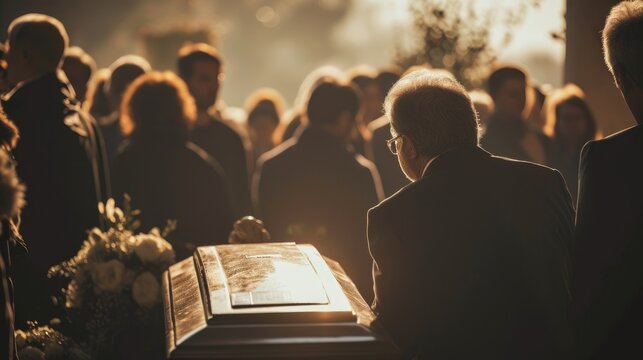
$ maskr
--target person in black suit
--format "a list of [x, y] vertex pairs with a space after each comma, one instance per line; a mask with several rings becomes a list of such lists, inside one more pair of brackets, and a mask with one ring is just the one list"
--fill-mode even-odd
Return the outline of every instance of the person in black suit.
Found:
[[643, 333], [643, 186], [643, 74], [643, 1], [620, 2], [610, 11], [603, 32], [603, 46], [607, 65], [616, 83], [638, 124], [628, 129], [601, 140], [588, 142], [582, 150], [579, 174], [579, 194], [574, 257], [573, 303], [572, 312], [577, 332], [578, 359], [594, 359], [643, 358], [643, 349], [640, 344]]
[[573, 233], [573, 205], [561, 174], [555, 170], [535, 164], [492, 156], [478, 146], [478, 121], [471, 101], [463, 87], [448, 76], [437, 76], [425, 71], [416, 71], [402, 78], [389, 93], [385, 107], [391, 122], [390, 149], [397, 154], [402, 169], [412, 183], [368, 212], [368, 241], [373, 260], [376, 321], [384, 327], [407, 357], [434, 359], [567, 359], [570, 354], [571, 332], [568, 315], [570, 258]]
[[52, 311], [49, 298], [56, 290], [60, 290], [59, 284], [50, 281], [45, 277], [49, 268], [73, 257], [86, 237], [88, 229], [99, 225], [97, 203], [104, 200], [109, 193], [108, 174], [101, 135], [93, 119], [81, 110], [72, 90], [60, 68], [61, 59], [68, 43], [66, 31], [59, 21], [46, 15], [28, 14], [15, 19], [10, 25], [7, 57], [8, 79], [15, 87], [2, 97], [2, 105], [6, 114], [16, 125], [20, 132], [20, 141], [13, 153], [17, 162], [17, 171], [29, 190], [27, 205], [22, 213], [21, 231], [28, 244], [30, 264], [25, 266], [25, 271], [30, 270], [31, 276], [22, 271], [17, 275], [27, 277], [22, 281], [16, 281], [16, 319], [19, 324], [33, 319], [45, 323], [51, 319]]
[[190, 139], [220, 163], [228, 181], [235, 211], [239, 216], [251, 214], [251, 207], [248, 169], [249, 167], [248, 154], [241, 135], [221, 118], [220, 114], [213, 108], [217, 101], [221, 81], [223, 77], [223, 68], [222, 59], [216, 49], [209, 45], [202, 43], [185, 45], [180, 49], [177, 67], [179, 76], [184, 80], [196, 102], [197, 110], [197, 121], [190, 134]]
[[143, 231], [148, 231], [153, 227], [163, 228], [168, 220], [177, 220], [177, 228], [168, 238], [176, 252], [178, 260], [192, 255], [196, 245], [225, 244], [235, 220], [225, 178], [218, 162], [199, 147], [188, 141], [189, 128], [197, 118], [193, 100], [182, 80], [172, 73], [151, 72], [136, 79], [125, 93], [121, 110], [121, 124], [124, 134], [129, 137], [127, 146], [118, 154], [114, 162], [114, 192], [121, 199], [126, 193], [132, 197], [132, 208], [141, 210], [140, 220]]
[[326, 77], [314, 86], [307, 104], [307, 126], [298, 137], [289, 140], [259, 158], [252, 189], [253, 198], [258, 216], [276, 241], [294, 241], [300, 243], [311, 243], [324, 255], [339, 261], [365, 298], [372, 298], [372, 285], [370, 277], [371, 262], [365, 238], [366, 222], [365, 214], [368, 208], [378, 203], [383, 197], [378, 172], [370, 161], [348, 149], [351, 131], [360, 112], [360, 100], [356, 89], [333, 78]]

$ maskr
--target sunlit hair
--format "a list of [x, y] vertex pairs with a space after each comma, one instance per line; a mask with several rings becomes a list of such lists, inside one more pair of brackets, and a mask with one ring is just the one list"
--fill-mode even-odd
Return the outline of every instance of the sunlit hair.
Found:
[[487, 80], [487, 91], [492, 98], [496, 96], [498, 92], [505, 82], [510, 79], [518, 79], [524, 81], [526, 84], [528, 80], [527, 72], [522, 68], [516, 65], [499, 64], [495, 64], [491, 69], [490, 74]]
[[190, 128], [196, 120], [196, 106], [184, 82], [176, 74], [169, 72], [157, 72], [153, 71], [139, 77], [129, 86], [124, 95], [121, 107], [121, 127], [123, 134], [137, 140], [142, 140], [164, 142], [185, 142]]
[[602, 34], [603, 46], [605, 61], [614, 78], [626, 76], [640, 88], [643, 88], [643, 1], [623, 1], [613, 7], [606, 21]]
[[18, 129], [15, 125], [6, 115], [0, 106], [0, 148], [7, 150], [13, 150], [16, 146], [20, 137]]
[[456, 147], [478, 145], [478, 119], [472, 103], [465, 89], [461, 84], [447, 76], [437, 74], [429, 70], [421, 70], [409, 74], [405, 76], [393, 86], [385, 100], [385, 112], [391, 121], [393, 129], [399, 134], [404, 135], [412, 140], [420, 154], [433, 157]]
[[24, 48], [28, 48], [33, 52], [38, 70], [45, 71], [53, 71], [59, 67], [62, 58], [65, 51], [68, 46], [69, 40], [67, 33], [62, 23], [53, 17], [41, 14], [31, 13], [19, 17], [12, 21], [8, 28], [9, 38], [9, 47]]
[[362, 114], [362, 107], [359, 90], [354, 85], [333, 77], [323, 77], [312, 90], [306, 108], [306, 115], [302, 118], [307, 120], [310, 125], [318, 125], [331, 124], [337, 121], [340, 115], [345, 111], [349, 112], [350, 116], [356, 119]]
[[377, 84], [375, 80], [377, 76], [377, 70], [367, 65], [359, 65], [347, 70], [345, 77], [353, 84], [354, 84], [359, 88], [363, 90], [366, 86], [373, 84]]
[[587, 122], [587, 131], [585, 135], [585, 142], [597, 138], [598, 134], [596, 121], [592, 112], [586, 100], [585, 94], [579, 87], [574, 84], [567, 84], [561, 89], [555, 91], [546, 99], [546, 113], [547, 111], [546, 124], [544, 130], [546, 134], [553, 138], [555, 142], [558, 138], [560, 123], [557, 121], [560, 109], [565, 105], [576, 106], [582, 109], [585, 118]]
[[245, 104], [245, 110], [247, 114], [247, 125], [252, 126], [256, 118], [262, 115], [267, 116], [274, 120], [275, 125], [279, 125], [283, 112], [284, 112], [285, 102], [283, 98], [279, 92], [270, 88], [261, 88], [250, 95]]
[[482, 90], [473, 90], [469, 92], [469, 96], [473, 104], [480, 104], [487, 107], [490, 111], [493, 111], [494, 105], [493, 100], [488, 93]]
[[211, 45], [204, 43], [194, 43], [185, 45], [178, 51], [177, 68], [178, 75], [186, 81], [192, 74], [194, 63], [201, 61], [209, 62], [218, 67], [219, 67], [219, 72], [222, 73], [222, 59], [218, 51]]
[[83, 67], [87, 74], [87, 79], [89, 79], [96, 70], [96, 63], [92, 56], [90, 55], [81, 48], [77, 46], [72, 46], [65, 51], [64, 56], [63, 64], [68, 61], [75, 62], [79, 64]]
[[109, 66], [110, 77], [105, 84], [105, 89], [104, 90], [107, 94], [111, 93], [117, 95], [122, 94], [126, 89], [128, 85], [132, 83], [136, 78], [145, 73], [151, 71], [151, 66], [147, 60], [141, 56], [129, 54], [119, 58]]
[[292, 108], [299, 112], [305, 112], [305, 108], [310, 97], [311, 91], [321, 82], [326, 78], [334, 78], [338, 79], [343, 77], [342, 71], [337, 67], [329, 65], [327, 65], [316, 68], [305, 77], [300, 86]]

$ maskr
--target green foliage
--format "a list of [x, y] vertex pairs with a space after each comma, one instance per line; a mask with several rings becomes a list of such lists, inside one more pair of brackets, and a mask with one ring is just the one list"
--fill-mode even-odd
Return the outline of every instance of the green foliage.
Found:
[[[529, 6], [539, 7], [540, 0], [522, 0], [514, 3], [513, 7], [500, 11], [487, 10], [482, 12], [476, 9], [474, 1], [458, 0], [411, 0], [409, 11], [413, 20], [413, 28], [415, 43], [410, 49], [396, 49], [395, 62], [404, 69], [415, 65], [427, 65], [432, 68], [449, 70], [466, 88], [476, 88], [481, 86], [485, 77], [488, 66], [496, 59], [497, 55], [491, 44], [491, 32], [494, 26], [502, 26], [505, 31], [501, 47], [507, 46], [511, 40], [511, 30], [522, 22]], [[499, 15], [504, 15], [503, 19], [498, 19]]]

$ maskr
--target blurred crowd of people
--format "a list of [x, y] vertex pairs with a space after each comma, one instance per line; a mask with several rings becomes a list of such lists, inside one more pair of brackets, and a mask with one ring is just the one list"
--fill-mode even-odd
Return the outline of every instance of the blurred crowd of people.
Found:
[[[13, 190], [0, 190], [2, 253], [0, 267], [13, 282], [13, 304], [6, 322], [24, 325], [28, 320], [48, 321], [58, 313], [50, 298], [62, 288], [57, 280], [47, 278], [48, 268], [74, 256], [91, 227], [100, 226], [96, 203], [113, 197], [122, 202], [126, 193], [132, 198], [132, 207], [141, 210], [142, 230], [163, 226], [168, 219], [177, 220], [177, 229], [169, 238], [179, 258], [190, 257], [196, 246], [226, 243], [234, 220], [249, 214], [263, 220], [273, 240], [315, 244], [321, 253], [341, 262], [368, 303], [373, 300], [373, 257], [399, 256], [393, 248], [383, 252], [370, 236], [372, 218], [365, 214], [387, 197], [397, 198], [425, 173], [430, 163], [412, 175], [399, 169], [410, 166], [394, 155], [404, 146], [404, 135], [415, 140], [426, 128], [392, 129], [390, 113], [384, 114], [385, 98], [400, 79], [421, 71], [447, 80], [422, 85], [459, 90], [456, 79], [448, 71], [419, 66], [407, 69], [360, 66], [344, 71], [327, 65], [307, 75], [290, 107], [276, 89], [261, 88], [249, 95], [242, 112], [226, 106], [219, 96], [225, 77], [225, 58], [214, 47], [203, 43], [185, 44], [176, 55], [176, 71], [158, 71], [142, 56], [126, 55], [115, 60], [108, 68], [98, 69], [90, 54], [73, 45], [60, 21], [46, 15], [28, 14], [13, 20], [0, 56], [2, 105], [0, 128], [0, 184], [11, 183]], [[463, 95], [475, 108], [475, 144], [492, 155], [539, 164], [558, 170], [564, 178], [563, 187], [552, 190], [552, 196], [569, 196], [575, 206], [579, 183], [578, 172], [583, 145], [602, 136], [582, 89], [571, 83], [557, 90], [537, 85], [525, 68], [515, 64], [493, 64], [484, 89], [471, 89]], [[398, 117], [409, 117], [420, 109], [430, 109], [438, 116], [459, 110], [442, 106], [439, 97], [417, 101], [400, 93], [394, 109]], [[632, 85], [616, 78], [620, 88], [641, 92], [639, 64], [635, 72], [625, 64], [621, 73], [631, 77]], [[483, 177], [467, 179], [476, 192], [496, 191], [499, 184]], [[550, 222], [573, 221], [573, 208], [566, 209]], [[440, 206], [450, 208], [449, 202], [465, 198], [448, 196]], [[15, 172], [26, 186], [26, 205], [23, 209], [23, 187], [15, 176]], [[636, 26], [641, 31], [641, 6], [637, 6]], [[497, 199], [499, 204], [513, 207], [514, 200]], [[428, 137], [440, 135], [446, 130], [438, 127]], [[551, 211], [545, 204], [530, 211]], [[540, 188], [524, 200], [533, 202]], [[518, 178], [529, 181], [529, 170]], [[611, 207], [607, 199], [600, 206]], [[643, 240], [639, 224], [638, 241]]]

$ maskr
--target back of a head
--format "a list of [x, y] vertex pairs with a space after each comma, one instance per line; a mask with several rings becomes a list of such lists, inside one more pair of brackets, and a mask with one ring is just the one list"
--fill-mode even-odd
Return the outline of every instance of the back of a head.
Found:
[[353, 117], [356, 117], [360, 110], [360, 100], [358, 90], [351, 85], [345, 84], [334, 78], [330, 77], [324, 77], [312, 90], [307, 104], [306, 117], [311, 126], [326, 125], [330, 125], [334, 124], [342, 113], [347, 112]]
[[606, 21], [602, 36], [604, 54], [606, 64], [616, 80], [617, 76], [626, 77], [635, 85], [642, 90], [643, 88], [643, 1], [623, 1], [613, 7]]
[[490, 75], [487, 80], [487, 90], [490, 96], [495, 99], [499, 91], [508, 79], [516, 79], [521, 80], [525, 82], [527, 81], [527, 76], [526, 71], [514, 65], [497, 65], [492, 68]]
[[396, 82], [400, 79], [402, 74], [402, 70], [396, 67], [391, 67], [380, 70], [375, 79], [382, 91], [385, 96]]
[[134, 55], [127, 55], [121, 57], [109, 66], [110, 73], [110, 77], [105, 84], [106, 89], [105, 90], [114, 103], [112, 106], [117, 107], [123, 94], [127, 88], [135, 79], [151, 70], [150, 64], [142, 57]]
[[108, 95], [105, 91], [107, 82], [111, 76], [109, 69], [105, 68], [96, 71], [94, 74], [88, 85], [86, 97], [83, 107], [93, 116], [98, 118], [104, 116], [109, 115], [111, 111]]
[[29, 65], [33, 67], [33, 70], [41, 73], [54, 71], [59, 67], [61, 60], [69, 42], [67, 33], [61, 22], [50, 16], [32, 13], [21, 16], [17, 18], [10, 24], [8, 29], [9, 37], [9, 47], [14, 50], [23, 49], [30, 51], [32, 54], [33, 63]]
[[343, 76], [342, 71], [337, 67], [330, 65], [325, 65], [315, 69], [306, 75], [299, 88], [292, 107], [302, 112], [304, 111], [312, 90], [327, 77], [340, 78]]
[[70, 69], [72, 67], [75, 69], [82, 70], [87, 80], [88, 81], [96, 70], [96, 63], [94, 59], [80, 47], [74, 46], [67, 49], [64, 54], [63, 63], [63, 69], [67, 72], [66, 68], [68, 65]]
[[363, 91], [366, 87], [373, 84], [377, 85], [376, 81], [377, 71], [373, 68], [369, 66], [365, 65], [361, 65], [350, 69], [347, 71], [346, 76], [352, 84], [356, 85], [360, 89]]
[[124, 134], [138, 140], [160, 144], [167, 143], [176, 143], [181, 144], [186, 141], [189, 128], [196, 118], [196, 111], [194, 101], [190, 95], [186, 85], [178, 76], [170, 72], [157, 72], [153, 71], [137, 78], [127, 90], [124, 95], [121, 107], [121, 127]]
[[464, 87], [455, 80], [447, 76], [442, 76], [423, 69], [406, 75], [392, 87], [385, 101], [385, 111], [397, 133], [409, 137], [417, 147], [419, 154], [431, 157], [436, 156], [454, 148], [466, 146], [474, 146], [478, 144], [478, 120], [472, 103]]
[[180, 77], [186, 81], [191, 76], [194, 63], [199, 62], [209, 62], [218, 67], [219, 67], [221, 73], [222, 62], [222, 58], [216, 49], [211, 45], [204, 43], [196, 43], [192, 44], [188, 44], [182, 47], [178, 52], [177, 67], [177, 72]]

